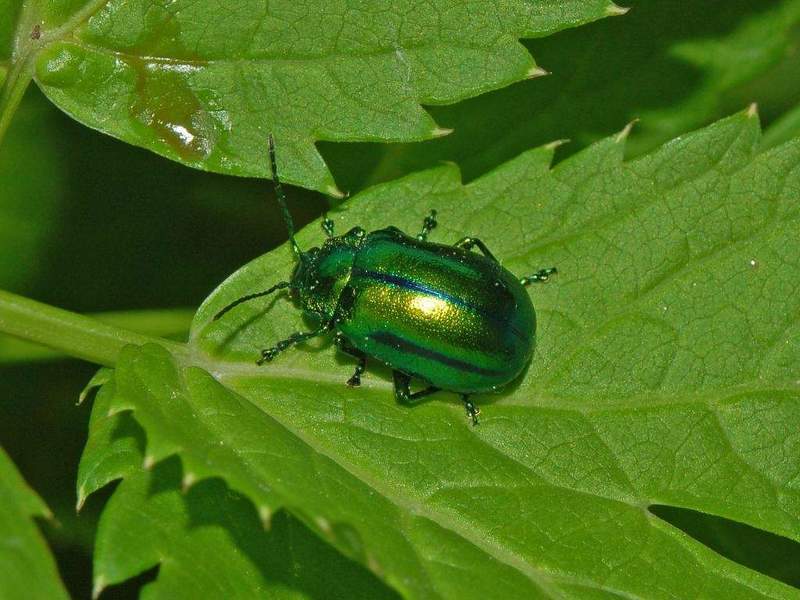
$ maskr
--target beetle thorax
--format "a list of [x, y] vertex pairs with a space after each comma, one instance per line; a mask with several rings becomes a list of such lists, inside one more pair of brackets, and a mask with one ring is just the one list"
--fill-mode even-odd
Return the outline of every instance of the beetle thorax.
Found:
[[292, 276], [291, 285], [294, 296], [305, 312], [325, 322], [329, 322], [334, 317], [342, 291], [349, 281], [354, 259], [364, 237], [363, 229], [356, 228], [342, 236], [331, 238], [320, 248], [313, 248], [301, 255]]

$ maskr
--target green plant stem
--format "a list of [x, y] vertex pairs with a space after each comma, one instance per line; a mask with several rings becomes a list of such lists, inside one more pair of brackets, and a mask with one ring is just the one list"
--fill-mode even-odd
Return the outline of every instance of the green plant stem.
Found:
[[41, 344], [71, 356], [106, 366], [114, 366], [122, 348], [129, 344], [140, 345], [151, 343], [158, 343], [177, 355], [184, 353], [182, 345], [157, 338], [137, 333], [118, 327], [102, 323], [92, 318], [44, 304], [15, 294], [0, 290], [0, 331], [22, 339]]
[[[124, 328], [137, 333], [179, 341], [187, 336], [195, 309], [167, 309], [105, 312], [90, 314], [91, 318], [108, 325]], [[0, 365], [6, 365], [39, 361], [56, 360], [66, 356], [62, 352], [10, 336], [0, 334]]]
[[0, 147], [14, 115], [33, 77], [35, 54], [36, 48], [42, 44], [31, 36], [33, 25], [40, 20], [37, 2], [24, 2], [18, 20], [13, 44], [14, 48], [4, 82], [0, 86]]
[[3, 87], [0, 87], [0, 144], [1, 144], [5, 134], [30, 82], [32, 78], [32, 68], [30, 60], [22, 60], [13, 64], [8, 74]]

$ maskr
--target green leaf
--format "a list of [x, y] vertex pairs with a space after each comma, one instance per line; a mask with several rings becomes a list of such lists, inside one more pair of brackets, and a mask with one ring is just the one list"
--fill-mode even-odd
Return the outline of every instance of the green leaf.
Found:
[[55, 562], [45, 542], [31, 517], [51, 517], [50, 512], [43, 502], [26, 484], [6, 453], [0, 448], [0, 537], [0, 586], [0, 598], [37, 598], [48, 599], [69, 598], [59, 578]]
[[756, 101], [767, 124], [797, 105], [800, 64], [800, 0], [785, 0], [757, 3], [747, 0], [708, 0], [704, 2], [632, 1], [630, 13], [623, 19], [608, 19], [546, 38], [525, 42], [528, 49], [551, 75], [541, 80], [525, 82], [451, 106], [431, 108], [431, 114], [441, 126], [455, 129], [449, 137], [423, 143], [385, 146], [368, 145], [354, 155], [352, 148], [329, 145], [322, 149], [343, 187], [355, 189], [436, 165], [443, 160], [455, 161], [470, 181], [527, 149], [562, 137], [571, 140], [559, 153], [574, 153], [634, 119], [641, 119], [625, 150], [629, 156], [638, 156], [683, 133], [709, 123]]
[[[89, 438], [81, 461], [78, 479], [79, 505], [86, 495], [123, 476], [125, 480], [116, 488], [103, 514], [97, 534], [94, 562], [95, 595], [107, 586], [119, 583], [157, 565], [161, 567], [157, 580], [145, 588], [144, 598], [193, 598], [204, 597], [237, 598], [392, 598], [397, 597], [365, 569], [343, 557], [285, 512], [278, 513], [266, 532], [252, 501], [230, 490], [220, 479], [206, 480], [182, 491], [180, 462], [168, 459], [150, 470], [141, 470], [145, 434], [129, 413], [109, 414], [116, 384], [112, 379], [99, 391], [92, 413]], [[110, 376], [108, 371], [100, 370], [98, 382]]]
[[[623, 163], [626, 130], [551, 168], [554, 145], [534, 149], [469, 185], [462, 185], [455, 167], [445, 166], [361, 193], [333, 216], [339, 232], [359, 223], [369, 230], [389, 225], [416, 232], [429, 207], [440, 211], [437, 241], [453, 241], [467, 234], [479, 235], [511, 271], [522, 275], [543, 266], [558, 265], [560, 279], [532, 290], [540, 321], [536, 355], [520, 383], [499, 397], [476, 397], [484, 409], [480, 427], [469, 427], [457, 397], [445, 394], [414, 409], [395, 404], [387, 371], [374, 368], [359, 390], [343, 385], [353, 365], [326, 345], [293, 350], [262, 369], [252, 364], [260, 349], [305, 326], [298, 310], [279, 298], [244, 304], [217, 322], [210, 317], [233, 299], [287, 277], [293, 266], [287, 246], [249, 263], [220, 286], [197, 313], [188, 354], [171, 355], [159, 345], [125, 348], [117, 361], [111, 411], [131, 411], [146, 432], [146, 465], [179, 454], [185, 486], [216, 476], [255, 502], [262, 519], [285, 508], [347, 555], [363, 563], [406, 597], [527, 598], [538, 596], [594, 597], [606, 594], [654, 598], [703, 594], [710, 597], [797, 597], [792, 588], [729, 561], [647, 511], [650, 504], [689, 508], [800, 540], [800, 495], [798, 491], [800, 392], [797, 381], [800, 250], [800, 140], [756, 155], [761, 130], [752, 110], [671, 142], [650, 156]], [[312, 226], [297, 236], [303, 248], [320, 242], [322, 232]]]
[[[539, 37], [625, 11], [606, 0], [571, 0], [567, 2], [522, 0], [454, 2], [441, 0], [405, 7], [372, 1], [355, 5], [317, 0], [300, 6], [292, 2], [239, 1], [234, 8], [214, 0], [185, 0], [155, 5], [145, 0], [68, 0], [56, 3], [32, 3], [19, 13], [15, 44], [19, 47], [13, 79], [14, 89], [26, 84], [35, 62], [35, 79], [48, 97], [67, 113], [88, 126], [195, 167], [232, 174], [268, 176], [269, 172], [264, 156], [266, 132], [273, 131], [282, 149], [280, 169], [286, 181], [342, 196], [314, 145], [318, 141], [413, 141], [445, 135], [421, 105], [450, 103], [542, 73], [518, 39]], [[15, 92], [6, 103], [12, 111], [19, 97]]]

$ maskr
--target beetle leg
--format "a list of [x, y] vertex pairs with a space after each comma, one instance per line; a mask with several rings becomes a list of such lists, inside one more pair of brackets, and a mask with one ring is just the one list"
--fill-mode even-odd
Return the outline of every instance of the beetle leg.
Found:
[[462, 399], [464, 403], [465, 409], [468, 417], [471, 418], [473, 425], [478, 425], [479, 422], [477, 417], [480, 413], [480, 409], [470, 400], [468, 394], [462, 394]]
[[410, 385], [411, 377], [399, 371], [393, 371], [395, 397], [398, 403], [409, 405], [417, 404], [421, 400], [431, 394], [440, 390], [440, 388], [430, 386], [422, 390], [412, 393], [410, 391]]
[[433, 229], [437, 226], [437, 221], [436, 219], [437, 211], [432, 209], [427, 217], [426, 216], [423, 222], [423, 226], [421, 232], [417, 235], [417, 239], [421, 241], [425, 241], [429, 233]]
[[328, 238], [334, 237], [334, 222], [328, 217], [327, 213], [323, 215], [323, 219], [321, 223], [321, 226]]
[[306, 340], [323, 334], [328, 331], [328, 327], [322, 327], [316, 330], [308, 332], [298, 332], [293, 334], [288, 338], [277, 343], [274, 347], [267, 349], [261, 350], [261, 356], [256, 362], [257, 365], [262, 365], [266, 362], [270, 362], [279, 354], [290, 347]]
[[361, 376], [364, 372], [366, 368], [366, 354], [351, 346], [346, 339], [341, 333], [337, 333], [335, 341], [338, 348], [344, 353], [357, 359], [358, 361], [353, 375], [346, 382], [348, 386], [355, 387], [360, 386], [361, 382]]
[[477, 246], [485, 256], [495, 262], [499, 262], [497, 260], [482, 241], [480, 239], [471, 237], [464, 237], [453, 245], [468, 251]]
[[529, 276], [523, 277], [520, 279], [520, 283], [524, 286], [526, 286], [532, 283], [542, 283], [548, 281], [551, 276], [557, 274], [557, 269], [554, 267], [550, 268], [542, 269], [533, 274]]
[[364, 372], [366, 368], [366, 357], [362, 355], [358, 357], [358, 362], [356, 366], [355, 370], [352, 376], [346, 382], [348, 386], [353, 387], [357, 387], [361, 385], [361, 376]]

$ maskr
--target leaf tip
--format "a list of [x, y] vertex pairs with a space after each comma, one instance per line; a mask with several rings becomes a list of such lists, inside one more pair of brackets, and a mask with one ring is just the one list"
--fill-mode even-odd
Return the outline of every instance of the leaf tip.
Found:
[[87, 497], [85, 489], [82, 485], [78, 490], [77, 496], [76, 507], [75, 506], [76, 514], [80, 512], [84, 504]]
[[630, 7], [622, 7], [613, 3], [611, 3], [606, 9], [605, 13], [609, 16], [621, 16], [626, 14], [630, 9]]
[[106, 583], [105, 579], [101, 574], [95, 578], [93, 585], [92, 592], [92, 599], [95, 600], [99, 597], [102, 592], [106, 587]]
[[747, 117], [749, 118], [753, 118], [758, 116], [758, 105], [756, 102], [752, 102], [749, 106], [746, 112]]
[[436, 138], [443, 137], [451, 134], [455, 130], [451, 128], [446, 128], [436, 127], [431, 133], [432, 137]]
[[539, 77], [546, 76], [551, 74], [551, 72], [536, 65], [527, 71], [526, 76], [527, 79], [533, 79]]
[[616, 135], [615, 140], [617, 143], [621, 143], [625, 141], [629, 135], [634, 125], [639, 121], [638, 117], [630, 122]]
[[152, 455], [146, 455], [143, 461], [142, 465], [143, 469], [148, 470], [148, 471], [152, 469], [156, 461], [155, 462], [155, 457]]
[[260, 520], [265, 531], [269, 531], [271, 527], [271, 522], [273, 514], [271, 508], [265, 505], [263, 505], [258, 508], [258, 512]]

